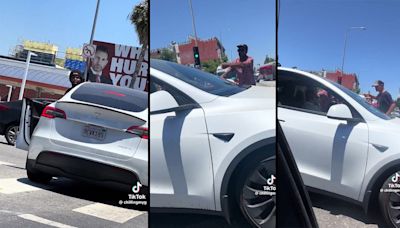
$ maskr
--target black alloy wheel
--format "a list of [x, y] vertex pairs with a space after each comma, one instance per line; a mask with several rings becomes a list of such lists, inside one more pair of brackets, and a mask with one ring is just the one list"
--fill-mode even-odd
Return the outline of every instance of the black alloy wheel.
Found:
[[11, 145], [15, 145], [17, 136], [19, 130], [19, 126], [17, 125], [12, 125], [10, 126], [6, 129], [5, 136], [7, 142]]
[[400, 171], [392, 175], [388, 178], [386, 180], [379, 191], [379, 201], [381, 212], [386, 223], [392, 227], [400, 228]]
[[270, 227], [275, 227], [276, 220], [275, 216], [276, 206], [276, 198], [275, 191], [276, 193], [275, 172], [275, 156], [273, 156], [264, 160], [253, 166], [247, 173], [242, 186], [240, 196], [240, 207], [242, 212], [245, 216], [252, 224], [254, 226], [263, 228]]

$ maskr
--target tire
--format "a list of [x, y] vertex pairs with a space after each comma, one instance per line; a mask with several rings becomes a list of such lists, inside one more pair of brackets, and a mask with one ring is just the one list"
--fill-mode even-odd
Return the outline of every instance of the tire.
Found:
[[273, 156], [262, 160], [247, 162], [243, 165], [246, 166], [241, 170], [236, 187], [236, 200], [242, 215], [252, 226], [264, 228], [269, 227], [275, 227], [276, 219], [275, 210], [276, 212], [276, 195], [270, 195], [265, 193], [271, 193], [276, 191], [267, 191], [263, 188], [273, 186], [276, 190], [276, 184], [268, 185], [267, 182], [272, 176], [275, 176], [275, 156]]
[[53, 177], [49, 175], [32, 169], [27, 167], [27, 175], [29, 180], [33, 182], [44, 184], [47, 184], [52, 178]]
[[[383, 184], [379, 192], [378, 197], [378, 201], [382, 216], [388, 226], [393, 227], [400, 228], [400, 187], [395, 188], [390, 184], [396, 184], [400, 186], [400, 178], [398, 175], [396, 178], [396, 174], [400, 174], [400, 172], [397, 172], [388, 177]], [[385, 192], [385, 189], [398, 190], [398, 192]], [[393, 180], [394, 178], [398, 179], [395, 183]]]
[[11, 145], [15, 145], [18, 132], [20, 126], [13, 124], [9, 126], [8, 126], [5, 132], [5, 138], [8, 144]]

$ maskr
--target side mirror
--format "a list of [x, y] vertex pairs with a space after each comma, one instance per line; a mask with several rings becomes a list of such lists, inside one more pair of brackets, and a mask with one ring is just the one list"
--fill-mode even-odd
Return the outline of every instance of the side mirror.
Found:
[[328, 118], [343, 120], [353, 120], [353, 117], [351, 112], [348, 106], [344, 104], [335, 104], [337, 105], [332, 105], [329, 109], [327, 115]]
[[150, 94], [150, 114], [153, 114], [170, 112], [179, 107], [179, 105], [175, 99], [169, 92], [162, 90]]

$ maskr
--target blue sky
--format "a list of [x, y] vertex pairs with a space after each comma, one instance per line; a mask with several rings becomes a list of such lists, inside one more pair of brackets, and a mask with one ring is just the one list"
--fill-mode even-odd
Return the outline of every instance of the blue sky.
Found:
[[[49, 42], [55, 44], [59, 47], [59, 51], [65, 52], [67, 47], [80, 47], [85, 43], [89, 43], [96, 6], [96, 0], [83, 0], [85, 1], [73, 0], [64, 1], [58, 0], [37, 0], [33, 1], [21, 0], [4, 0], [0, 9], [0, 35], [1, 39], [0, 46], [0, 55], [8, 55], [10, 49], [21, 43], [23, 39], [45, 42]], [[132, 9], [139, 1], [137, 0], [101, 0], [94, 37], [95, 41], [96, 40], [129, 45], [134, 46], [138, 46], [138, 39], [134, 27], [127, 18]]]
[[[264, 62], [266, 55], [275, 58], [275, 0], [220, 0], [216, 1], [212, 0], [192, 0], [198, 38], [201, 39], [207, 39], [213, 37], [217, 37], [221, 40], [229, 59], [237, 58], [237, 50], [236, 45], [240, 43], [246, 43], [249, 47], [248, 55], [252, 56], [255, 61], [255, 65]], [[173, 41], [180, 43], [187, 41], [189, 35], [193, 35], [192, 23], [189, 4], [189, 0], [150, 0], [150, 45], [151, 49], [166, 47]]]
[[399, 96], [400, 74], [399, 68], [400, 64], [400, 1], [392, 0], [381, 1], [377, 0], [327, 0], [323, 1], [313, 0], [281, 0], [278, 34], [278, 47], [279, 61], [283, 66], [290, 67], [296, 66], [300, 69], [311, 70], [333, 70], [341, 68], [346, 28], [354, 26], [364, 26], [368, 28], [364, 31], [354, 29], [348, 34], [347, 47], [344, 68], [345, 72], [358, 74], [361, 91], [376, 94], [375, 90], [370, 86], [374, 81], [379, 79], [385, 82], [385, 86], [395, 99]]

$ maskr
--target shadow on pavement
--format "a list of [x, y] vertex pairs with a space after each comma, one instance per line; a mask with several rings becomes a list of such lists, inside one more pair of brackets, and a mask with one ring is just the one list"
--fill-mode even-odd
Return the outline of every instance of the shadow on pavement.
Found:
[[[21, 178], [17, 180], [22, 183], [23, 183], [40, 188], [45, 189], [49, 191], [68, 196], [81, 199], [110, 205], [120, 207], [142, 211], [148, 211], [148, 207], [146, 206], [130, 204], [120, 204], [120, 201], [129, 201], [129, 194], [134, 194], [131, 192], [123, 192], [112, 189], [90, 184], [87, 183], [60, 177], [61, 178], [54, 179], [47, 184], [38, 184], [31, 181], [27, 178]], [[143, 188], [140, 194], [144, 194], [148, 196], [148, 189]]]
[[173, 228], [177, 227], [184, 228], [205, 228], [203, 227], [212, 228], [245, 228], [250, 226], [246, 224], [233, 224], [229, 225], [226, 221], [224, 217], [209, 215], [187, 214], [182, 214], [160, 213], [151, 213], [149, 224], [149, 227], [154, 228]]
[[361, 206], [339, 199], [315, 193], [311, 193], [309, 192], [313, 207], [315, 207], [327, 211], [331, 214], [336, 216], [341, 215], [348, 217], [361, 222], [367, 225], [371, 224], [376, 225], [381, 228], [387, 227], [382, 218], [381, 219], [379, 214], [367, 215], [365, 214], [363, 209]]

